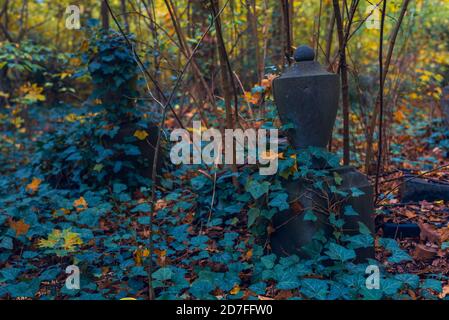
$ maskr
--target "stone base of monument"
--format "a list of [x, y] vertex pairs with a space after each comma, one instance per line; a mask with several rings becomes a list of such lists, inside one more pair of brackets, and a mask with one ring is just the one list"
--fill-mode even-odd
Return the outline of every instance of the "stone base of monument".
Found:
[[[284, 186], [288, 192], [290, 201], [296, 200], [306, 209], [312, 209], [318, 220], [314, 221], [304, 220], [304, 212], [296, 213], [290, 209], [276, 214], [273, 218], [273, 226], [275, 230], [271, 235], [270, 239], [272, 251], [277, 255], [284, 256], [295, 254], [301, 257], [307, 257], [302, 247], [308, 244], [313, 240], [314, 236], [319, 230], [323, 230], [325, 235], [331, 236], [333, 230], [328, 221], [329, 212], [325, 212], [329, 207], [329, 196], [325, 194], [319, 194], [316, 190], [312, 189], [310, 182], [296, 180], [286, 182]], [[362, 222], [374, 235], [374, 222], [373, 189], [365, 175], [350, 167], [341, 167], [330, 171], [336, 172], [342, 177], [342, 182], [337, 189], [350, 194], [347, 197], [337, 196], [332, 192], [333, 199], [330, 199], [333, 203], [339, 203], [335, 207], [343, 218], [344, 208], [350, 205], [358, 215], [344, 216], [345, 222], [343, 229], [344, 233], [348, 235], [354, 235], [359, 233], [359, 226], [358, 222]], [[356, 250], [357, 257], [355, 261], [362, 262], [369, 258], [374, 258], [374, 247], [370, 248], [362, 248]], [[351, 188], [357, 188], [365, 194], [355, 197], [351, 197]], [[329, 185], [332, 184], [329, 177]]]
[[[140, 154], [136, 155], [130, 154], [128, 156], [124, 150], [117, 155], [114, 160], [122, 162], [122, 167], [120, 171], [115, 173], [110, 171], [108, 179], [120, 181], [132, 187], [134, 184], [139, 185], [139, 182], [133, 177], [137, 174], [144, 178], [151, 179], [152, 175], [154, 154], [155, 154], [155, 147], [157, 143], [158, 129], [157, 125], [149, 125], [147, 129], [143, 129], [134, 122], [124, 122], [119, 125], [120, 128], [115, 136], [111, 139], [106, 137], [104, 140], [105, 147], [111, 149], [116, 148], [121, 145], [133, 147], [137, 148]], [[165, 154], [165, 150], [161, 147], [158, 157], [157, 172], [159, 175], [163, 166]], [[145, 139], [141, 140], [136, 138], [134, 135], [137, 130], [144, 130], [148, 135]]]

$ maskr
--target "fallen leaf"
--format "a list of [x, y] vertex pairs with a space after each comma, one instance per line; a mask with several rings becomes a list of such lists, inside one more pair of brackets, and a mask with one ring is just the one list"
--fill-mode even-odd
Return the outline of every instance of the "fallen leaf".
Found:
[[32, 192], [30, 193], [34, 193], [39, 189], [40, 183], [41, 185], [42, 180], [38, 178], [33, 178], [31, 183], [26, 186], [26, 190]]
[[415, 260], [422, 261], [430, 260], [434, 259], [437, 254], [438, 250], [435, 248], [421, 244], [418, 244], [415, 249], [413, 256]]
[[240, 287], [237, 285], [236, 284], [233, 288], [232, 290], [231, 288], [230, 294], [233, 294], [234, 295], [239, 293], [240, 291]]
[[136, 130], [134, 134], [134, 136], [140, 140], [144, 140], [148, 137], [148, 133], [144, 130]]
[[290, 298], [293, 297], [293, 294], [291, 290], [282, 290], [275, 296], [275, 300], [285, 300]]
[[442, 290], [443, 291], [439, 294], [439, 298], [441, 299], [444, 299], [448, 294], [449, 296], [449, 285], [445, 285]]
[[[167, 252], [168, 251], [164, 250], [155, 249], [154, 252], [156, 255], [158, 259], [157, 260], [158, 265], [162, 267], [163, 266], [165, 266], [166, 262], [166, 256]], [[149, 255], [149, 252], [148, 253]]]
[[144, 251], [140, 248], [138, 248], [134, 253], [134, 259], [136, 266], [142, 266], [142, 259]]
[[410, 210], [406, 210], [404, 214], [407, 218], [412, 219], [416, 217], [416, 213]]
[[75, 207], [78, 212], [81, 211], [85, 210], [88, 206], [88, 204], [84, 198], [85, 197], [80, 197], [80, 198], [76, 200], [73, 202], [73, 206]]
[[17, 221], [10, 221], [10, 226], [16, 233], [16, 237], [17, 237], [23, 234], [23, 235], [27, 233], [30, 227], [30, 225], [25, 223], [23, 219], [16, 222]]
[[436, 228], [429, 224], [425, 223], [419, 223], [419, 226], [421, 230], [420, 237], [421, 241], [429, 241], [435, 243], [440, 243], [440, 235], [438, 231]]
[[399, 111], [394, 112], [394, 120], [399, 123], [402, 123], [403, 121], [406, 117], [402, 111], [401, 110], [397, 110]]
[[253, 254], [253, 250], [251, 248], [250, 250], [246, 252], [245, 256], [245, 260], [250, 260]]

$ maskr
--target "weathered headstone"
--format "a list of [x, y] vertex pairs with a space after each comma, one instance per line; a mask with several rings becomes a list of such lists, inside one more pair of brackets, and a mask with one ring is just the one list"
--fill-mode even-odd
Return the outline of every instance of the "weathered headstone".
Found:
[[289, 68], [278, 78], [274, 80], [273, 87], [275, 101], [281, 121], [285, 124], [291, 123], [295, 127], [289, 130], [289, 142], [296, 148], [304, 148], [309, 146], [326, 147], [330, 139], [338, 108], [339, 86], [339, 79], [337, 75], [324, 70], [318, 62], [314, 61], [314, 53], [312, 49], [306, 46], [301, 46], [296, 50], [295, 55], [296, 63]]
[[[330, 140], [338, 108], [339, 92], [339, 79], [337, 75], [326, 71], [318, 62], [314, 61], [314, 53], [312, 49], [306, 46], [300, 46], [296, 51], [294, 56], [296, 63], [289, 68], [278, 78], [274, 80], [273, 87], [274, 96], [280, 118], [283, 124], [292, 123], [294, 128], [288, 131], [289, 143], [298, 150], [310, 147], [325, 148]], [[277, 255], [287, 255], [296, 254], [304, 257], [304, 246], [312, 242], [314, 237], [319, 230], [323, 230], [325, 235], [331, 236], [332, 230], [329, 225], [326, 211], [312, 209], [317, 219], [313, 221], [304, 219], [304, 212], [297, 214], [290, 209], [276, 214], [273, 218], [273, 226], [275, 230], [271, 236], [271, 248]], [[363, 223], [371, 233], [374, 233], [372, 187], [365, 176], [350, 166], [338, 168], [322, 168], [337, 174], [343, 179], [338, 189], [350, 195], [352, 190], [356, 189], [362, 191], [363, 195], [356, 197], [338, 197], [334, 200], [340, 203], [339, 209], [342, 216], [344, 208], [350, 207], [358, 214], [345, 217], [344, 233], [350, 235], [359, 233], [359, 222]], [[311, 183], [304, 180], [287, 181], [284, 186], [288, 192], [290, 201], [298, 200], [303, 208], [313, 208], [324, 207], [326, 201], [311, 188]], [[366, 248], [356, 251], [358, 260], [374, 257], [374, 248]], [[320, 168], [323, 164], [316, 160], [314, 168]]]

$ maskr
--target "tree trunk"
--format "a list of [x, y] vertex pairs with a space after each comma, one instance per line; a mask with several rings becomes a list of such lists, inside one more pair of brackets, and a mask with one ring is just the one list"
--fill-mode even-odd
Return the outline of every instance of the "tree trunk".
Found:
[[[371, 171], [371, 164], [373, 153], [373, 138], [378, 116], [380, 105], [380, 99], [379, 95], [377, 95], [373, 113], [368, 130], [367, 137], [365, 165], [365, 171], [369, 174]], [[391, 61], [392, 55], [394, 50], [396, 39], [398, 34], [410, 0], [404, 0], [402, 6], [401, 12], [399, 17], [393, 30], [390, 38], [388, 50], [382, 76], [382, 82], [385, 83]]]
[[108, 30], [109, 28], [109, 14], [107, 6], [105, 0], [102, 0], [101, 3], [101, 8], [100, 12], [101, 16], [102, 27], [104, 30]]
[[339, 68], [341, 79], [343, 122], [343, 161], [344, 165], [349, 165], [350, 160], [349, 137], [349, 92], [348, 75], [346, 59], [346, 44], [344, 32], [344, 27], [340, 7], [338, 0], [333, 0], [334, 11], [335, 15], [339, 44]]
[[256, 72], [252, 72], [253, 75], [250, 80], [252, 84], [256, 83], [260, 83], [263, 77], [263, 70], [260, 70], [263, 68], [261, 59], [261, 55], [258, 35], [257, 26], [256, 5], [255, 0], [246, 0], [247, 18], [248, 30], [247, 34], [248, 38], [247, 57], [249, 63], [248, 68]]
[[127, 14], [126, 7], [126, 0], [121, 0], [120, 5], [121, 3], [121, 13], [123, 18], [124, 24], [125, 29], [127, 34], [131, 33], [130, 32], [130, 28]]
[[292, 11], [291, 6], [292, 6], [289, 1], [290, 0], [283, 0], [282, 3], [282, 17], [283, 23], [284, 29], [283, 27], [284, 41], [284, 54], [287, 64], [289, 64], [289, 66], [291, 62], [291, 58], [293, 55], [292, 40], [291, 15]]
[[271, 36], [268, 40], [268, 45], [270, 52], [269, 56], [273, 65], [280, 66], [282, 65], [284, 60], [283, 51], [283, 32], [282, 7], [279, 1], [275, 1], [273, 7], [272, 15], [271, 32]]
[[326, 41], [326, 46], [325, 57], [328, 67], [330, 67], [331, 60], [332, 44], [334, 31], [335, 21], [335, 15], [333, 9], [330, 16], [327, 32]]

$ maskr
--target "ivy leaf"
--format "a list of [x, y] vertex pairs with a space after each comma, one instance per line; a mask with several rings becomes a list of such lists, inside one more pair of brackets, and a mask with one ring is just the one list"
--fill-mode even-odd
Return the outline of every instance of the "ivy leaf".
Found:
[[352, 187], [351, 189], [351, 193], [353, 197], [358, 197], [364, 195], [365, 193], [359, 189], [355, 187]]
[[279, 193], [269, 202], [269, 206], [273, 207], [277, 207], [279, 210], [280, 211], [287, 210], [289, 207], [289, 205], [287, 201], [288, 195], [287, 193]]
[[50, 268], [44, 271], [40, 274], [39, 279], [42, 281], [49, 281], [53, 280], [61, 273], [61, 269], [56, 267], [50, 267]]
[[190, 180], [190, 182], [194, 190], [200, 190], [208, 181], [208, 180], [205, 176], [201, 175], [198, 176]]
[[275, 277], [278, 282], [276, 286], [277, 289], [284, 290], [290, 290], [298, 288], [300, 284], [298, 279], [290, 272], [281, 272], [279, 276]]
[[250, 193], [254, 199], [258, 199], [269, 191], [270, 182], [265, 181], [261, 183], [260, 183], [254, 180], [251, 180], [246, 187], [246, 191]]
[[162, 281], [169, 280], [171, 279], [173, 274], [171, 269], [167, 267], [163, 267], [165, 268], [161, 268], [153, 273], [153, 277], [154, 279]]
[[414, 289], [418, 288], [419, 284], [419, 276], [418, 276], [415, 274], [398, 274], [394, 276], [395, 279], [402, 282], [402, 283], [407, 285]]
[[354, 209], [351, 205], [347, 205], [346, 207], [345, 205], [344, 211], [344, 215], [347, 216], [357, 216], [359, 215]]
[[378, 289], [369, 289], [363, 286], [360, 292], [362, 295], [363, 296], [363, 300], [379, 300], [382, 298], [383, 294], [382, 290]]
[[276, 258], [276, 256], [275, 254], [271, 254], [269, 255], [268, 255], [261, 257], [261, 261], [265, 268], [268, 269], [272, 269], [274, 266]]
[[137, 220], [139, 224], [145, 225], [149, 225], [150, 223], [150, 217], [148, 216], [141, 216], [140, 218], [139, 216]]
[[38, 291], [40, 283], [41, 282], [39, 278], [34, 278], [34, 279], [28, 282], [24, 281], [22, 281], [16, 284], [7, 285], [6, 288], [7, 292], [14, 298], [21, 297], [27, 297], [34, 298], [36, 292]]
[[328, 282], [324, 280], [317, 279], [311, 278], [307, 278], [301, 281], [301, 292], [309, 298], [317, 299], [322, 300], [326, 299], [326, 298], [328, 291]]
[[262, 295], [265, 294], [266, 288], [266, 284], [263, 282], [260, 282], [253, 284], [248, 287], [248, 289], [258, 295]]
[[390, 256], [387, 260], [392, 263], [399, 263], [407, 261], [412, 261], [413, 259], [403, 250], [399, 248], [397, 248], [390, 251], [392, 252], [392, 256]]
[[147, 203], [141, 203], [131, 210], [131, 212], [142, 212], [147, 213], [151, 212], [151, 206]]
[[358, 223], [359, 227], [359, 232], [364, 235], [371, 235], [371, 231], [370, 230], [364, 223], [359, 221]]
[[386, 278], [388, 279], [384, 279], [381, 283], [381, 289], [386, 295], [390, 295], [391, 296], [397, 293], [402, 286], [403, 283], [400, 281], [393, 278]]
[[113, 186], [113, 192], [116, 194], [118, 194], [126, 190], [127, 188], [128, 187], [124, 184], [118, 183], [114, 183]]
[[0, 248], [2, 248], [12, 250], [13, 248], [13, 243], [12, 238], [5, 236], [1, 239], [0, 244]]
[[0, 273], [4, 281], [8, 281], [15, 280], [17, 277], [21, 272], [22, 271], [18, 268], [4, 268], [4, 269], [0, 271]]
[[373, 237], [369, 234], [357, 234], [357, 235], [349, 237], [346, 239], [349, 243], [348, 247], [351, 249], [365, 248], [372, 247], [374, 242], [374, 241]]
[[442, 286], [441, 281], [434, 279], [425, 279], [422, 285], [421, 286], [422, 289], [430, 289], [435, 291], [439, 293], [442, 291]]
[[210, 291], [214, 290], [214, 286], [209, 279], [196, 279], [192, 284], [190, 288], [189, 292], [197, 298], [200, 299], [205, 299], [210, 298], [210, 294], [209, 296]]
[[317, 221], [317, 217], [313, 211], [314, 210], [309, 209], [307, 211], [306, 209], [303, 219], [305, 221]]
[[331, 259], [336, 260], [343, 262], [348, 260], [353, 259], [356, 257], [355, 251], [352, 249], [348, 249], [342, 246], [335, 243], [330, 243], [329, 246], [328, 250], [326, 253]]
[[342, 184], [343, 179], [342, 178], [337, 172], [333, 172], [334, 180], [336, 184], [337, 186], [338, 184], [338, 186]]
[[248, 216], [248, 227], [250, 227], [254, 224], [256, 220], [260, 215], [260, 210], [256, 208], [250, 208], [247, 214]]
[[242, 209], [244, 205], [242, 203], [238, 202], [234, 204], [226, 207], [224, 210], [225, 212], [230, 213], [232, 214], [241, 212]]

